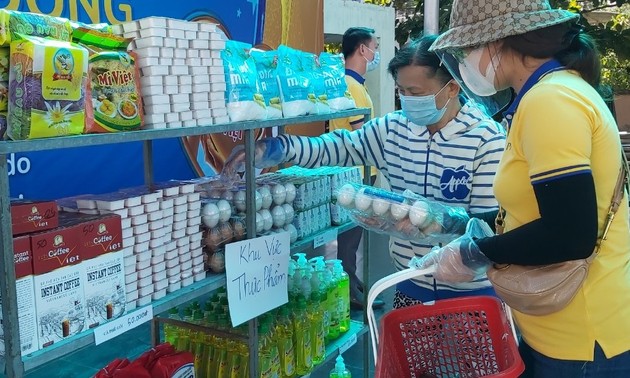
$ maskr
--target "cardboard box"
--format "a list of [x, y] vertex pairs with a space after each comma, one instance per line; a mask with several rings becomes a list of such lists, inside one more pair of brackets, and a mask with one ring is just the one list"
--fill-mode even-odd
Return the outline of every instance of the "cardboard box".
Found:
[[84, 292], [87, 316], [86, 321], [86, 328], [92, 328], [122, 316], [125, 312], [126, 298], [125, 287], [125, 272], [123, 251], [104, 253], [99, 256], [82, 262], [82, 271], [84, 283]]
[[43, 348], [79, 333], [85, 329], [86, 311], [81, 264], [81, 224], [68, 225], [64, 220], [62, 227], [30, 236], [33, 255], [33, 262], [35, 302], [37, 330], [39, 337], [39, 347]]
[[12, 230], [14, 235], [18, 235], [52, 229], [58, 226], [57, 206], [54, 201], [26, 201], [18, 200], [16, 201], [11, 201], [11, 208]]
[[[29, 354], [39, 349], [38, 334], [36, 324], [35, 301], [34, 285], [33, 280], [32, 254], [29, 236], [23, 236], [14, 238], [13, 243], [16, 278], [17, 301], [18, 307], [19, 330], [21, 349], [21, 355]], [[4, 343], [4, 338], [0, 336], [0, 356], [4, 356], [5, 352]], [[0, 324], [2, 322], [2, 314], [0, 310]], [[4, 334], [2, 327], [0, 327], [0, 333]], [[0, 297], [0, 309], [2, 301]]]

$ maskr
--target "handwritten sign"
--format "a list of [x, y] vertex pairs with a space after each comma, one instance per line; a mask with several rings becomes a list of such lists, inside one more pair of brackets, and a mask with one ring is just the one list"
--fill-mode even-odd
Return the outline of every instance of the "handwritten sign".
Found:
[[286, 303], [288, 299], [288, 264], [290, 257], [290, 236], [289, 232], [285, 232], [242, 241], [226, 245], [225, 257], [226, 263], [226, 274], [228, 301], [232, 324], [236, 326]]
[[130, 330], [153, 319], [153, 310], [152, 306], [147, 306], [127, 314], [115, 320], [98, 327], [94, 329], [95, 345], [98, 345]]
[[338, 235], [338, 231], [335, 227], [327, 231], [322, 233], [315, 236], [314, 241], [314, 248], [317, 248], [337, 239]]

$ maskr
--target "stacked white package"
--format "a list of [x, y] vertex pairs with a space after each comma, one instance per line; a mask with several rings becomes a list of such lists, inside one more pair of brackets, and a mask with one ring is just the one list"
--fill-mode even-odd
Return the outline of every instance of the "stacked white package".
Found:
[[[190, 193], [188, 196], [188, 216], [186, 232], [189, 239], [190, 268], [192, 269], [193, 278], [195, 282], [202, 280], [206, 277], [204, 266], [204, 256], [202, 244], [203, 232], [201, 228], [201, 204], [200, 193]], [[184, 268], [184, 262], [180, 261], [180, 262]]]
[[128, 38], [135, 38], [129, 48], [138, 55], [138, 66], [140, 70], [145, 117], [145, 129], [204, 126], [215, 124], [217, 120], [224, 124], [227, 115], [224, 97], [226, 87], [220, 51], [225, 48], [225, 41], [215, 24], [194, 22], [158, 17], [151, 17], [115, 26], [114, 31]]

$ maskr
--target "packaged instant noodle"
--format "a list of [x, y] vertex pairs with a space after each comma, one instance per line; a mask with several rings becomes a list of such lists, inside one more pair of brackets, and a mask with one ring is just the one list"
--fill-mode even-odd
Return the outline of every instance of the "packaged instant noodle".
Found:
[[227, 87], [226, 96], [228, 114], [232, 122], [236, 122], [250, 120], [262, 120], [267, 118], [267, 111], [264, 97], [258, 87], [256, 66], [253, 60], [249, 58], [249, 52], [251, 45], [237, 41], [227, 40], [225, 49], [220, 53], [224, 63], [224, 68]]
[[328, 105], [332, 111], [337, 111], [351, 109], [356, 107], [355, 102], [347, 87], [345, 79], [345, 65], [342, 55], [323, 52], [319, 56], [320, 69], [323, 76], [323, 80], [327, 96]]
[[24, 35], [23, 39], [11, 41], [9, 84], [9, 114], [7, 135], [13, 140], [39, 138], [79, 134], [83, 132], [85, 120], [85, 89], [87, 77], [88, 53], [86, 49], [73, 43]]
[[293, 117], [311, 114], [315, 113], [315, 104], [316, 100], [313, 92], [312, 79], [311, 75], [304, 69], [302, 62], [302, 52], [281, 44], [278, 49], [279, 57], [277, 71], [277, 75], [281, 94], [283, 113], [285, 117]]
[[91, 43], [83, 45], [89, 52], [89, 59], [85, 133], [97, 133], [138, 130], [142, 125], [142, 105], [140, 91], [139, 73], [133, 53], [129, 53], [125, 50], [131, 40], [113, 35], [108, 35], [97, 30], [87, 29], [80, 42], [88, 41]]
[[7, 46], [11, 42], [22, 37], [27, 36], [50, 38], [57, 40], [70, 42], [72, 37], [72, 27], [68, 19], [55, 17], [34, 13], [23, 12], [0, 9], [0, 46]]
[[254, 49], [250, 50], [250, 58], [254, 60], [256, 67], [261, 94], [262, 94], [265, 100], [267, 108], [267, 119], [274, 119], [281, 118], [283, 114], [280, 96], [280, 91], [277, 79], [277, 75], [276, 71], [278, 63], [278, 51], [265, 51]]
[[7, 47], [4, 47], [0, 48], [0, 82], [8, 82], [9, 78], [9, 69], [10, 49]]

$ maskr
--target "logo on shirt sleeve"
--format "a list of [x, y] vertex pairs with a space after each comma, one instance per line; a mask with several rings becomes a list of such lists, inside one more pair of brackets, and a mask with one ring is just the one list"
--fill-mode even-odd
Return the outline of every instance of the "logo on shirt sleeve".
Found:
[[463, 200], [467, 198], [471, 191], [472, 175], [463, 165], [455, 169], [449, 168], [444, 168], [440, 182], [440, 189], [443, 195], [447, 199]]

